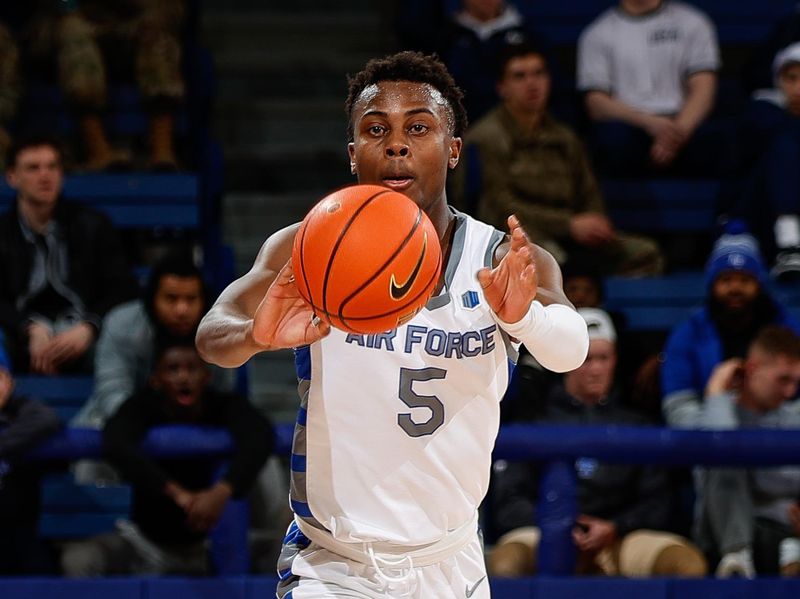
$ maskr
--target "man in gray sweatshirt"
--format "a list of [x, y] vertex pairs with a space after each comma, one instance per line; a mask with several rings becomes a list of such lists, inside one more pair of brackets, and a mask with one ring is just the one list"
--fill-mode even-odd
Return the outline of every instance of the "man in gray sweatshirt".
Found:
[[[755, 573], [766, 574], [799, 575], [800, 569], [800, 466], [785, 466], [747, 470], [716, 470], [713, 476], [707, 476], [700, 493], [699, 532], [714, 542], [721, 556], [716, 575], [753, 577]], [[771, 325], [763, 328], [751, 344], [745, 359], [733, 358], [720, 363], [713, 371], [706, 388], [701, 423], [702, 428], [720, 430], [743, 428], [800, 428], [800, 402], [796, 401], [800, 374], [800, 337], [788, 328]]]

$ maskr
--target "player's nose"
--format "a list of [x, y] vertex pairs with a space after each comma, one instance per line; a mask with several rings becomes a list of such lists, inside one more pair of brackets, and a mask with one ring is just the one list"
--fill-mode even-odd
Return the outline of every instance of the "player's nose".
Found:
[[405, 140], [399, 136], [396, 135], [391, 138], [386, 146], [385, 152], [387, 157], [406, 157], [409, 153], [409, 147]]

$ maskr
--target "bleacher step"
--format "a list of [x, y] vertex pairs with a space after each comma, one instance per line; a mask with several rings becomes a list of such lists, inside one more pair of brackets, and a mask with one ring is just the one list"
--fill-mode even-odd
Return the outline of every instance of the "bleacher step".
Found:
[[313, 204], [327, 192], [323, 190], [313, 190], [279, 194], [267, 193], [233, 192], [226, 194], [223, 200], [223, 236], [227, 243], [235, 245], [237, 274], [242, 274], [249, 269], [258, 251], [266, 238], [279, 229], [301, 220]]
[[[289, 54], [295, 51], [301, 54], [307, 49], [335, 46], [340, 49], [358, 49], [367, 51], [384, 42], [387, 34], [381, 15], [371, 11], [356, 11], [351, 7], [344, 5], [333, 11], [306, 13], [264, 10], [256, 12], [237, 13], [209, 12], [204, 19], [200, 34], [206, 42], [214, 46], [217, 52], [241, 48], [244, 41], [253, 41], [248, 46], [254, 51], [259, 51], [265, 60], [271, 60], [275, 54]], [[315, 44], [308, 44], [309, 40], [314, 40]]]
[[308, 101], [300, 100], [291, 104], [284, 101], [271, 99], [259, 100], [248, 99], [220, 100], [218, 114], [226, 116], [219, 119], [216, 127], [217, 133], [229, 146], [238, 147], [249, 145], [257, 147], [265, 147], [264, 140], [269, 140], [269, 146], [273, 152], [285, 151], [286, 146], [316, 147], [318, 145], [324, 146], [332, 140], [339, 141], [340, 151], [344, 152], [346, 129], [346, 116], [344, 110], [343, 93], [339, 97], [317, 98]]
[[337, 143], [305, 145], [301, 143], [270, 147], [263, 145], [247, 145], [229, 150], [226, 154], [226, 172], [231, 189], [263, 192], [267, 191], [279, 193], [302, 191], [309, 188], [332, 189], [355, 181], [350, 172], [343, 134]]

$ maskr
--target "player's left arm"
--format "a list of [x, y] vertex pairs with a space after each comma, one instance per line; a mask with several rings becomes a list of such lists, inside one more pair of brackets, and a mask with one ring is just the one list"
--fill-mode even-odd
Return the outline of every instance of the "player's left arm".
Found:
[[563, 292], [560, 269], [554, 259], [548, 252], [532, 243], [514, 215], [508, 218], [510, 233], [509, 239], [496, 250], [493, 268], [483, 268], [476, 274], [487, 302], [494, 312], [500, 326], [510, 335], [520, 340], [537, 360], [545, 367], [556, 372], [565, 372], [579, 367], [583, 362], [588, 351], [588, 335], [585, 321], [576, 311]]

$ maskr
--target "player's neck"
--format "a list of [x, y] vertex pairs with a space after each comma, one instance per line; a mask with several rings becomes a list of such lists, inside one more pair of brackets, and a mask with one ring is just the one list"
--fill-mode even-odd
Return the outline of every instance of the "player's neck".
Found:
[[452, 244], [452, 239], [454, 231], [455, 216], [450, 213], [449, 221], [442, 236], [441, 234], [439, 240], [442, 251], [443, 259], [444, 261], [448, 257], [450, 248]]
[[445, 229], [443, 234], [440, 234], [439, 239], [442, 257], [442, 269], [440, 275], [439, 281], [434, 291], [434, 295], [438, 295], [444, 285], [444, 279], [446, 270], [446, 266], [449, 260], [449, 255], [451, 250], [455, 227], [455, 217], [448, 209], [449, 221]]

